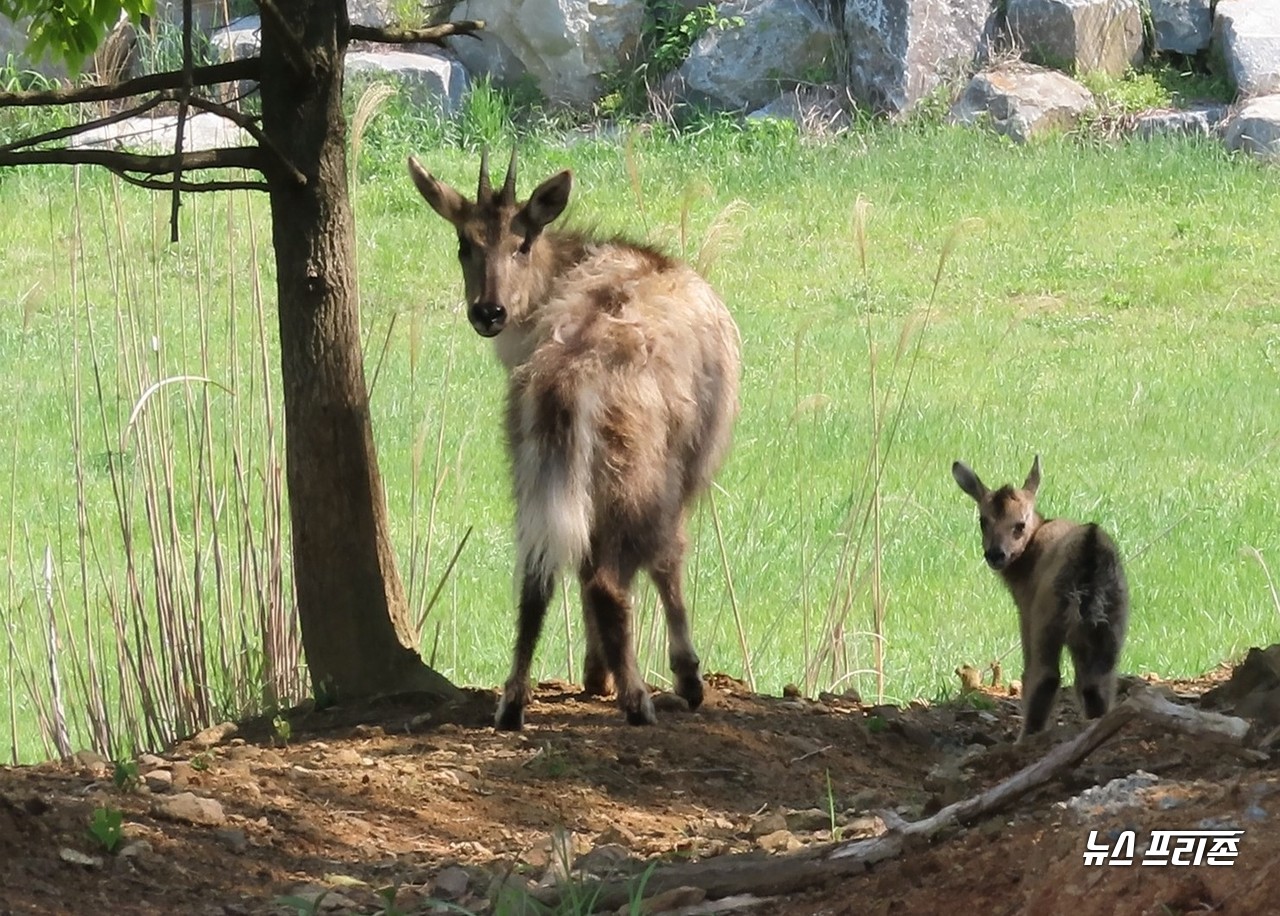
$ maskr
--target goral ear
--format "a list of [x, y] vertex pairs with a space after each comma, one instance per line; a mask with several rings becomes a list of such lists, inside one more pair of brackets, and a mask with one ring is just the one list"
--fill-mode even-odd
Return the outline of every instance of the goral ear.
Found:
[[1041, 481], [1041, 465], [1040, 456], [1036, 454], [1030, 471], [1023, 486], [1024, 490], [1031, 494], [1035, 494]]
[[451, 187], [433, 176], [416, 161], [411, 155], [408, 159], [408, 169], [417, 189], [435, 212], [456, 227], [460, 227], [469, 216], [472, 205], [459, 193]]
[[962, 462], [957, 460], [953, 463], [952, 474], [960, 489], [976, 501], [980, 503], [988, 492], [985, 486], [974, 471]]
[[570, 170], [565, 170], [542, 182], [534, 191], [516, 218], [517, 227], [527, 235], [536, 235], [562, 214], [568, 203], [572, 187], [572, 174]]

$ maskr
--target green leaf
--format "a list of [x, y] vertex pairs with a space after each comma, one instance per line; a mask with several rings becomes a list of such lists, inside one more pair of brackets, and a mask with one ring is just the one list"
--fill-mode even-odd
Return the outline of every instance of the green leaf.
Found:
[[155, 0], [0, 0], [0, 13], [18, 23], [27, 22], [28, 51], [37, 60], [46, 53], [66, 64], [73, 73], [78, 73], [111, 28], [115, 26], [123, 10], [135, 23], [143, 14], [151, 14]]

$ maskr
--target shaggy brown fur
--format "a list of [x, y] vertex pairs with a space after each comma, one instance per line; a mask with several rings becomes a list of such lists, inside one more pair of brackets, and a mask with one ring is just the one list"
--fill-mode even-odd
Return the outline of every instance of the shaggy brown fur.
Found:
[[952, 474], [961, 489], [978, 503], [985, 561], [1002, 576], [1018, 607], [1023, 658], [1023, 726], [1020, 740], [1044, 729], [1059, 690], [1061, 650], [1065, 644], [1073, 661], [1077, 698], [1086, 717], [1095, 719], [1105, 713], [1114, 700], [1117, 664], [1126, 635], [1128, 612], [1128, 587], [1117, 547], [1096, 524], [1079, 524], [1061, 519], [1044, 520], [1034, 507], [1041, 474], [1038, 454], [1022, 489], [1006, 485], [991, 492], [963, 462], [953, 463]]
[[587, 636], [584, 682], [588, 693], [606, 695], [613, 681], [628, 721], [639, 724], [655, 722], [653, 705], [635, 662], [629, 589], [638, 569], [649, 571], [664, 606], [676, 691], [696, 708], [703, 698], [700, 662], [692, 644], [682, 590], [686, 511], [710, 483], [727, 453], [738, 408], [740, 361], [737, 327], [714, 290], [688, 266], [646, 246], [546, 228], [567, 206], [572, 182], [568, 170], [545, 180], [523, 204], [516, 201], [514, 153], [503, 188], [492, 191], [485, 158], [474, 203], [409, 160], [412, 179], [431, 207], [456, 228], [470, 322], [479, 334], [491, 338], [509, 374], [506, 426], [517, 508], [519, 625], [512, 669], [496, 716], [499, 728], [520, 729], [528, 700], [530, 664], [556, 578], [566, 566], [578, 572]]

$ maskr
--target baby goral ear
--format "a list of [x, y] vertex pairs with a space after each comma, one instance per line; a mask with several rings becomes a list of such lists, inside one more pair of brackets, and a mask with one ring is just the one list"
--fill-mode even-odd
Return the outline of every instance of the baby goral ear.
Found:
[[1023, 485], [1024, 490], [1034, 495], [1037, 490], [1041, 480], [1041, 466], [1040, 457], [1037, 453], [1034, 458], [1033, 465]]
[[962, 491], [979, 503], [983, 500], [988, 491], [975, 472], [962, 462], [957, 460], [953, 463], [952, 472], [954, 478]]
[[467, 218], [471, 205], [465, 198], [450, 186], [438, 180], [419, 164], [411, 155], [408, 159], [408, 168], [415, 185], [421, 194], [435, 212], [458, 228]]

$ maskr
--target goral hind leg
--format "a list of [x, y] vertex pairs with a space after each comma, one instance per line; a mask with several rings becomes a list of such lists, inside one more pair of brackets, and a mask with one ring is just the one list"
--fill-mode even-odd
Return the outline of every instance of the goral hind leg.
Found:
[[526, 571], [522, 582], [517, 639], [514, 650], [512, 667], [497, 709], [495, 724], [499, 730], [519, 731], [523, 725], [524, 711], [531, 697], [529, 674], [533, 656], [554, 587], [554, 579], [532, 571]]
[[613, 692], [613, 680], [604, 653], [595, 614], [591, 613], [587, 605], [586, 585], [582, 590], [582, 597], [586, 638], [586, 652], [583, 677], [584, 692], [587, 696], [600, 697], [607, 696]]
[[699, 708], [704, 698], [704, 689], [700, 671], [700, 659], [692, 642], [687, 609], [683, 599], [682, 576], [685, 541], [682, 530], [672, 538], [673, 548], [652, 567], [651, 574], [664, 608], [668, 634], [669, 663], [675, 678], [676, 693], [685, 699], [691, 709]]
[[629, 562], [623, 563], [616, 549], [599, 551], [597, 559], [583, 567], [582, 576], [584, 612], [593, 617], [601, 655], [614, 680], [619, 704], [631, 725], [655, 724], [656, 715], [647, 687], [639, 674], [632, 637], [632, 609], [627, 590], [635, 571], [635, 565]]

